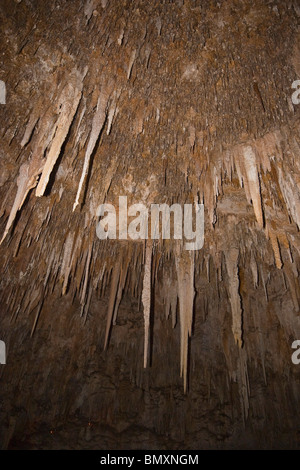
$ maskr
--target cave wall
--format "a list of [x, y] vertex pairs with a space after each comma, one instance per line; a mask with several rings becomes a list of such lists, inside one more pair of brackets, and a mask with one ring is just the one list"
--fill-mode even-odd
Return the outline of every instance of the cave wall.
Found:
[[[0, 438], [2, 448], [181, 449], [220, 448], [299, 448], [299, 366], [292, 363], [292, 343], [299, 338], [300, 168], [299, 105], [292, 102], [292, 84], [299, 76], [299, 2], [259, 1], [110, 1], [103, 0], [38, 2], [33, 0], [3, 1], [0, 6], [2, 40], [0, 78], [6, 85], [6, 104], [0, 104], [0, 223], [2, 275], [0, 281], [0, 339], [6, 342], [8, 364], [0, 366]], [[120, 194], [128, 196], [128, 204], [203, 203], [205, 210], [204, 247], [190, 254], [177, 240], [131, 241], [99, 240], [96, 233], [97, 207], [105, 202], [117, 205]]]

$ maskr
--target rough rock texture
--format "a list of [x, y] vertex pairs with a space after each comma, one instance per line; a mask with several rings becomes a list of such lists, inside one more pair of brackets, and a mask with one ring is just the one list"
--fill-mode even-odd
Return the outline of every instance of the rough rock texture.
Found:
[[[291, 362], [293, 340], [300, 339], [300, 234], [300, 105], [292, 103], [292, 83], [300, 77], [300, 1], [227, 0], [125, 1], [100, 0], [40, 2], [36, 0], [3, 0], [0, 5], [1, 57], [0, 80], [6, 83], [6, 104], [0, 104], [0, 262], [3, 270], [0, 282], [0, 339], [7, 343], [7, 365], [0, 365], [0, 439], [2, 448], [183, 449], [218, 448], [300, 448], [300, 366]], [[203, 249], [190, 253], [176, 240], [131, 241], [99, 240], [96, 234], [97, 207], [104, 202], [118, 206], [118, 196], [128, 196], [128, 204], [205, 203], [205, 236]]]

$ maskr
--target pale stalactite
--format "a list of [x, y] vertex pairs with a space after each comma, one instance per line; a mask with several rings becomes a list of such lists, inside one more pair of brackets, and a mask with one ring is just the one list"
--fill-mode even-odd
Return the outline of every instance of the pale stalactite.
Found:
[[131, 74], [133, 65], [136, 58], [136, 50], [133, 50], [131, 54], [130, 59], [128, 66], [127, 73], [127, 78], [129, 81]]
[[271, 163], [272, 159], [276, 156], [276, 158], [281, 159], [281, 150], [280, 141], [282, 138], [280, 131], [273, 131], [269, 132], [262, 137], [253, 142], [253, 146], [255, 147], [256, 153], [258, 157], [258, 162], [262, 167], [264, 171], [271, 171]]
[[17, 213], [22, 207], [25, 200], [30, 190], [36, 186], [37, 182], [38, 175], [41, 169], [39, 160], [33, 158], [29, 163], [25, 163], [21, 165], [17, 179], [17, 192], [15, 198], [5, 229], [4, 233], [0, 242], [0, 246], [8, 234], [8, 233], [16, 217]]
[[205, 255], [205, 262], [206, 266], [207, 278], [208, 282], [210, 282], [210, 255], [208, 254], [209, 255]]
[[242, 315], [241, 300], [239, 292], [239, 285], [238, 264], [239, 250], [233, 247], [225, 251], [225, 255], [226, 265], [229, 281], [229, 297], [231, 306], [232, 314], [232, 329], [235, 341], [238, 346], [242, 347], [243, 343], [242, 320]]
[[253, 251], [251, 251], [250, 264], [250, 266], [252, 274], [254, 287], [257, 288], [258, 284], [258, 271], [257, 262], [254, 255]]
[[51, 174], [55, 164], [60, 154], [62, 146], [67, 136], [82, 95], [82, 85], [78, 88], [70, 82], [66, 86], [60, 98], [61, 106], [60, 114], [55, 126], [55, 134], [48, 153], [36, 191], [36, 196], [39, 197], [43, 195], [45, 191]]
[[243, 162], [245, 170], [245, 176], [248, 184], [255, 215], [260, 228], [263, 228], [264, 223], [263, 218], [262, 205], [260, 187], [260, 183], [258, 174], [258, 170], [256, 160], [256, 156], [251, 146], [246, 146], [243, 150], [243, 155], [244, 157]]
[[144, 368], [147, 367], [148, 357], [149, 342], [150, 326], [150, 321], [151, 299], [151, 277], [152, 255], [153, 243], [151, 239], [147, 239], [145, 250], [144, 274], [143, 281], [142, 300], [144, 315]]
[[194, 298], [195, 293], [194, 286], [194, 252], [183, 250], [179, 243], [176, 245], [175, 256], [175, 262], [177, 275], [178, 285], [179, 308], [180, 324], [181, 349], [180, 368], [181, 377], [183, 377], [184, 383], [184, 391], [186, 394], [187, 388], [188, 351], [189, 336], [191, 337], [193, 316]]
[[269, 238], [270, 239], [274, 255], [275, 262], [276, 268], [281, 269], [283, 265], [281, 257], [281, 255], [278, 240], [276, 233], [272, 228], [270, 224], [267, 224], [266, 229], [266, 234]]
[[83, 186], [85, 180], [89, 169], [90, 159], [101, 132], [105, 123], [106, 118], [107, 114], [107, 104], [109, 96], [108, 88], [104, 87], [98, 99], [96, 111], [92, 123], [92, 127], [89, 140], [85, 154], [84, 163], [80, 180], [77, 192], [75, 201], [73, 207], [73, 212], [79, 203], [79, 201]]
[[112, 125], [114, 118], [118, 113], [117, 102], [120, 96], [121, 91], [119, 90], [115, 91], [114, 91], [112, 100], [108, 113], [107, 122], [108, 120], [107, 127], [107, 135], [109, 135], [111, 131]]

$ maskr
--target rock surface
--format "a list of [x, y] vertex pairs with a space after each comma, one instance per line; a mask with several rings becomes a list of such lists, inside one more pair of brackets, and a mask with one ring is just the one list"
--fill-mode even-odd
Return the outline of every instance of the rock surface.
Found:
[[[300, 77], [300, 1], [166, 1], [58, 0], [50, 2], [2, 0], [0, 7], [1, 40], [0, 47], [0, 80], [6, 84], [6, 104], [0, 104], [0, 261], [2, 268], [0, 283], [0, 338], [7, 346], [7, 365], [0, 365], [0, 442], [3, 449], [123, 449], [300, 448], [300, 365], [292, 364], [292, 343], [300, 338], [299, 287], [300, 251], [300, 106], [292, 101], [292, 83]], [[153, 240], [153, 244], [129, 240], [99, 240], [96, 233], [97, 207], [105, 202], [118, 206], [119, 196], [128, 196], [128, 204], [205, 204], [204, 247], [189, 253], [178, 240]]]

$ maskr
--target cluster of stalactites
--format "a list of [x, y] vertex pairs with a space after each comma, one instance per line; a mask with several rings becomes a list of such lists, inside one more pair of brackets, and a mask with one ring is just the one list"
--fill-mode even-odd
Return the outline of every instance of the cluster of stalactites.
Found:
[[[273, 249], [276, 267], [280, 269], [283, 264], [281, 254], [281, 245], [288, 249], [292, 243], [299, 252], [300, 245], [297, 237], [289, 236], [284, 224], [279, 224], [273, 217], [274, 213], [282, 211], [279, 204], [285, 204], [284, 209], [289, 216], [293, 224], [300, 228], [300, 182], [296, 175], [300, 173], [300, 148], [296, 139], [292, 135], [289, 141], [290, 151], [284, 155], [283, 142], [287, 142], [288, 129], [268, 133], [255, 141], [233, 146], [215, 159], [211, 159], [204, 172], [205, 179], [193, 180], [192, 175], [194, 198], [205, 201], [208, 218], [212, 226], [216, 223], [216, 210], [225, 174], [231, 178], [236, 174], [242, 188], [244, 188], [247, 200], [252, 205], [257, 224], [256, 229], [263, 231], [270, 242]], [[36, 187], [36, 196], [40, 197], [44, 195], [51, 175], [76, 116], [77, 130], [78, 136], [83, 113], [87, 110], [83, 107], [81, 114], [77, 113], [83, 94], [83, 83], [87, 70], [80, 73], [75, 69], [70, 75], [67, 83], [63, 84], [57, 89], [54, 99], [56, 109], [49, 107], [42, 117], [33, 112], [27, 124], [21, 145], [26, 153], [30, 147], [30, 158], [21, 164], [16, 182], [16, 194], [0, 244], [6, 238], [30, 190]], [[176, 283], [177, 296], [173, 286], [170, 286], [168, 303], [175, 325], [176, 307], [178, 297], [181, 335], [181, 351], [180, 368], [185, 391], [187, 387], [187, 374], [188, 340], [190, 335], [193, 316], [194, 288], [194, 253], [183, 250], [181, 246], [175, 244], [174, 252], [177, 278]], [[73, 207], [73, 212], [80, 202], [91, 161], [91, 157], [105, 125], [107, 125], [107, 135], [111, 132], [114, 118], [119, 112], [117, 105], [121, 92], [114, 89], [112, 81], [101, 87], [97, 100], [84, 156], [83, 166]], [[239, 271], [238, 267], [239, 249], [237, 245], [224, 250], [229, 283], [229, 296], [232, 312], [232, 329], [235, 340], [239, 347], [243, 345], [242, 322], [242, 308], [239, 290]], [[127, 276], [128, 266], [120, 259], [112, 271], [111, 282], [111, 292], [108, 308], [105, 347], [107, 347], [112, 323], [115, 323]], [[74, 232], [70, 231], [65, 237], [61, 267], [61, 273], [63, 280], [62, 293], [65, 294], [78, 266], [78, 260], [82, 251], [82, 239]], [[144, 366], [147, 365], [151, 303], [152, 244], [148, 241], [145, 246], [143, 261], [144, 275], [141, 295], [144, 313], [145, 331]], [[84, 266], [81, 272], [82, 280], [75, 290], [80, 291], [80, 299], [82, 307], [82, 315], [86, 318], [92, 293], [93, 286], [90, 282], [90, 273], [93, 254], [93, 242], [91, 238], [88, 248], [84, 250]], [[103, 179], [102, 195], [104, 200], [117, 167], [117, 161], [112, 157], [111, 165]], [[43, 288], [32, 297], [29, 306], [31, 311], [38, 295], [44, 295]], [[50, 257], [45, 279], [49, 278], [52, 266], [56, 261]], [[254, 275], [254, 283], [257, 284], [255, 261], [252, 256], [251, 265]], [[197, 161], [197, 151], [193, 139], [187, 144], [193, 148], [194, 156]], [[138, 133], [143, 131], [144, 117], [140, 116]], [[128, 68], [128, 81], [135, 56], [134, 52]], [[268, 187], [268, 174], [272, 174], [272, 187]], [[274, 201], [274, 193], [278, 200], [271, 205], [265, 200]], [[34, 323], [32, 333], [36, 327], [39, 312]], [[294, 295], [294, 304], [297, 305], [297, 295]], [[106, 268], [104, 264], [101, 280]], [[79, 144], [76, 136], [74, 145]]]

